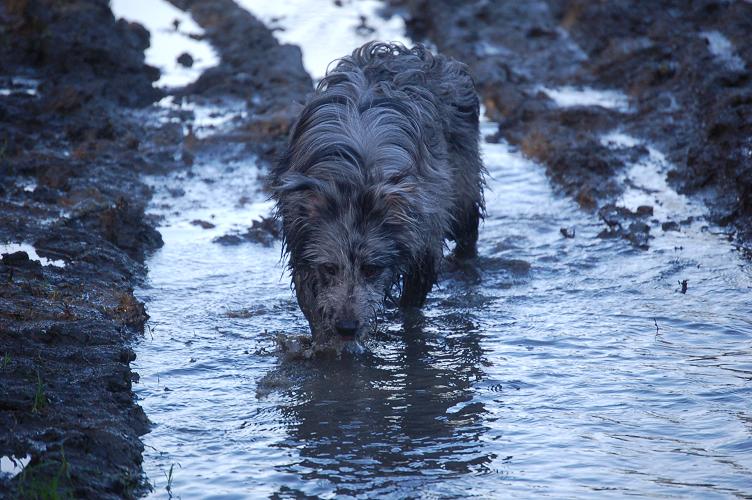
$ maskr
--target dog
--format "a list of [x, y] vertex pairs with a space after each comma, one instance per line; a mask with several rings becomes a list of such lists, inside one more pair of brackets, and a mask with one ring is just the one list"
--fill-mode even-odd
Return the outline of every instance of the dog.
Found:
[[283, 245], [299, 306], [309, 323], [315, 343], [358, 340], [372, 330], [389, 299], [403, 308], [421, 307], [435, 282], [447, 239], [455, 242], [454, 258], [465, 259], [475, 258], [479, 223], [484, 213], [484, 169], [479, 152], [479, 99], [466, 65], [433, 52], [419, 44], [409, 49], [397, 43], [369, 42], [335, 63], [320, 82], [292, 127], [287, 149], [272, 170], [272, 194], [283, 231]]

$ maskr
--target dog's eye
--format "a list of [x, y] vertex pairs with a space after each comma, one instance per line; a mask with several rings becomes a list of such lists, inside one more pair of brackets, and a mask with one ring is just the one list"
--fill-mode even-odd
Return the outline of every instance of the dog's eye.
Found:
[[361, 272], [366, 279], [373, 279], [381, 275], [383, 268], [379, 266], [375, 265], [363, 265], [361, 268]]
[[338, 270], [337, 266], [333, 264], [325, 264], [321, 266], [321, 270], [324, 275], [332, 277], [336, 275]]

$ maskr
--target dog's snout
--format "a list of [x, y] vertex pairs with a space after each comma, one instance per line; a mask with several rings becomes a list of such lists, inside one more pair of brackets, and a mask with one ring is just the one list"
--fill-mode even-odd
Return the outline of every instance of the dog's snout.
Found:
[[356, 320], [340, 320], [335, 323], [335, 328], [338, 334], [344, 337], [352, 337], [356, 335], [360, 323]]

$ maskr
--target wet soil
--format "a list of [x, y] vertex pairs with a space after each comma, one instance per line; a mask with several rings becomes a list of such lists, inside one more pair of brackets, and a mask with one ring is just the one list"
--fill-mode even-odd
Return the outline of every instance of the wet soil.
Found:
[[[624, 187], [614, 179], [626, 162], [646, 153], [641, 145], [613, 151], [601, 142], [602, 135], [617, 130], [655, 143], [674, 165], [668, 177], [681, 192], [706, 198], [714, 222], [733, 225], [739, 241], [749, 244], [752, 232], [752, 47], [748, 36], [752, 29], [752, 3], [740, 1], [719, 2], [714, 0], [645, 2], [590, 2], [583, 0], [536, 0], [529, 2], [476, 2], [459, 4], [450, 0], [389, 0], [390, 9], [405, 16], [413, 38], [435, 44], [439, 50], [469, 63], [483, 97], [489, 118], [500, 122], [499, 135], [521, 148], [524, 153], [546, 165], [550, 178], [583, 207], [596, 209], [616, 200]], [[630, 99], [627, 110], [588, 105], [560, 107], [541, 88], [565, 86], [622, 91]], [[643, 238], [626, 229], [622, 234], [640, 246]]]
[[[221, 63], [188, 87], [166, 91], [153, 87], [160, 71], [144, 63], [144, 51], [149, 45], [149, 34], [141, 25], [114, 18], [107, 0], [22, 0], [0, 3], [0, 244], [31, 244], [40, 257], [60, 261], [60, 266], [44, 265], [24, 252], [8, 252], [0, 264], [0, 457], [31, 458], [28, 467], [14, 478], [0, 473], [0, 498], [33, 497], [56, 489], [59, 494], [85, 498], [130, 498], [147, 488], [141, 468], [143, 446], [138, 437], [148, 431], [149, 422], [135, 400], [131, 384], [139, 378], [129, 367], [136, 355], [129, 346], [143, 331], [148, 316], [142, 303], [133, 296], [133, 287], [145, 278], [144, 257], [163, 244], [154, 219], [143, 212], [152, 192], [142, 181], [143, 174], [159, 174], [186, 168], [203, 155], [254, 153], [265, 159], [273, 157], [290, 122], [293, 102], [301, 101], [312, 86], [297, 49], [277, 44], [268, 28], [230, 1], [209, 1], [191, 9], [191, 2], [175, 2], [180, 8], [189, 9], [222, 57]], [[193, 134], [195, 114], [184, 109], [182, 104], [201, 101], [202, 105], [230, 100], [242, 106], [242, 117], [223, 129], [224, 137], [206, 141]], [[180, 106], [164, 107], [153, 104], [170, 92]]]

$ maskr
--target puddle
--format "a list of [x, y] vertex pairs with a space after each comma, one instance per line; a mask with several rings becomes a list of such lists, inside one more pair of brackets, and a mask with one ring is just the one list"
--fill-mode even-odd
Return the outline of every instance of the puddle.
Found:
[[36, 189], [37, 185], [36, 180], [32, 177], [21, 177], [17, 177], [15, 182], [16, 186], [22, 189], [27, 192], [32, 192]]
[[[205, 69], [216, 65], [219, 61], [218, 55], [208, 42], [196, 39], [204, 32], [193, 20], [190, 15], [163, 0], [111, 0], [111, 8], [116, 18], [122, 18], [143, 25], [150, 33], [150, 47], [145, 51], [146, 63], [159, 68], [162, 76], [154, 85], [169, 87], [177, 87], [186, 85], [196, 80]], [[193, 60], [192, 67], [187, 67], [177, 62], [178, 58], [185, 53], [189, 54]]]
[[61, 260], [47, 259], [38, 255], [33, 245], [26, 243], [0, 243], [0, 255], [13, 253], [21, 251], [26, 252], [31, 260], [40, 262], [44, 266], [50, 266], [62, 268], [65, 267], [65, 261]]
[[[752, 326], [752, 270], [725, 238], [692, 224], [677, 232], [657, 233], [648, 251], [638, 251], [624, 240], [596, 238], [604, 223], [553, 191], [543, 169], [503, 141], [482, 146], [490, 178], [486, 194], [488, 215], [481, 228], [477, 278], [444, 274], [419, 315], [403, 318], [391, 312], [362, 355], [315, 361], [285, 360], [274, 355], [277, 335], [291, 340], [309, 333], [280, 258], [280, 244], [223, 246], [212, 241], [219, 235], [249, 227], [253, 219], [268, 214], [271, 205], [261, 188], [261, 172], [252, 158], [230, 164], [197, 163], [189, 171], [148, 179], [156, 191], [149, 211], [165, 217], [161, 231], [166, 244], [148, 260], [149, 280], [136, 294], [146, 302], [150, 316], [147, 337], [136, 346], [137, 396], [154, 427], [145, 437], [144, 468], [154, 487], [151, 498], [166, 497], [167, 474], [172, 469], [171, 494], [179, 498], [316, 497], [402, 497], [453, 498], [506, 496], [602, 499], [605, 490], [614, 496], [746, 496], [752, 476], [751, 434]], [[663, 173], [665, 161], [657, 150], [627, 173], [635, 185], [661, 193], [667, 212], [678, 217], [693, 210], [691, 203], [672, 205]], [[327, 43], [304, 46], [307, 62], [331, 58]], [[344, 2], [350, 13], [337, 29], [351, 30], [358, 3]], [[637, 144], [633, 138], [614, 134], [603, 139], [616, 147]], [[291, 23], [300, 13], [290, 6], [286, 34], [307, 32]], [[497, 130], [497, 124], [483, 123], [483, 137]], [[561, 236], [563, 227], [577, 229], [574, 239]], [[353, 37], [339, 55], [361, 42]], [[678, 290], [680, 280], [689, 280], [686, 294]]]
[[26, 455], [25, 457], [19, 458], [12, 456], [4, 456], [0, 457], [0, 477], [4, 476], [12, 478], [20, 474], [23, 470], [31, 461], [31, 455]]
[[342, 0], [339, 7], [335, 1], [309, 0], [279, 0], [271, 2], [266, 0], [240, 0], [237, 2], [255, 15], [276, 32], [275, 36], [280, 42], [301, 45], [303, 52], [304, 67], [315, 80], [322, 78], [329, 63], [349, 53], [367, 41], [371, 40], [394, 41], [410, 45], [409, 41], [404, 35], [405, 29], [404, 20], [396, 15], [387, 20], [382, 18], [379, 13], [384, 4], [377, 0]]
[[[193, 132], [197, 138], [202, 139], [221, 130], [226, 126], [231, 125], [233, 121], [245, 119], [248, 114], [246, 102], [238, 99], [224, 99], [222, 105], [201, 103], [186, 100], [172, 96], [167, 96], [159, 101], [158, 105], [162, 110], [164, 114], [162, 121], [173, 121], [177, 123], [183, 123], [182, 119], [178, 117], [175, 111], [192, 113], [193, 118], [190, 122], [193, 128]], [[188, 133], [187, 129], [183, 132]]]
[[35, 79], [20, 77], [15, 77], [0, 79], [0, 96], [9, 96], [15, 94], [25, 94], [31, 96], [37, 96], [38, 94], [39, 81]]
[[647, 150], [647, 155], [627, 168], [623, 181], [626, 188], [617, 205], [636, 211], [638, 206], [653, 206], [655, 217], [662, 220], [693, 217], [701, 217], [705, 215], [705, 210], [702, 205], [677, 192], [669, 186], [666, 180], [666, 175], [670, 169], [670, 164], [663, 153], [635, 138], [619, 132], [615, 132], [604, 135], [601, 139], [603, 145], [614, 148], [624, 147], [645, 146]]
[[717, 31], [703, 31], [698, 34], [705, 39], [708, 45], [708, 49], [714, 56], [720, 60], [730, 69], [736, 71], [743, 71], [745, 68], [745, 63], [736, 52], [732, 43], [721, 33]]
[[559, 107], [590, 106], [598, 106], [626, 113], [630, 111], [628, 97], [624, 94], [618, 91], [610, 90], [598, 90], [586, 87], [580, 88], [569, 86], [563, 86], [555, 88], [540, 87], [540, 90], [550, 97]]

